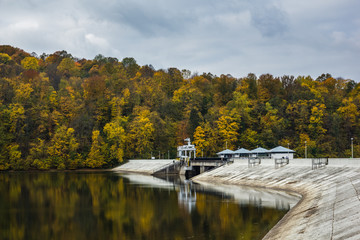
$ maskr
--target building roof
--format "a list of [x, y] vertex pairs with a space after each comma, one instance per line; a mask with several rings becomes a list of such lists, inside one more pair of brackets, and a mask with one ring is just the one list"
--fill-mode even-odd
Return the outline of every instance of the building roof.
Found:
[[271, 153], [295, 153], [295, 151], [281, 146], [277, 146], [279, 147], [276, 147], [270, 150]]
[[252, 153], [269, 153], [269, 150], [259, 147], [250, 151]]
[[241, 148], [233, 152], [236, 154], [249, 154], [250, 152], [250, 151], [244, 148]]
[[233, 154], [234, 152], [234, 151], [227, 149], [225, 150], [224, 150], [220, 152], [217, 153], [217, 155], [228, 154]]

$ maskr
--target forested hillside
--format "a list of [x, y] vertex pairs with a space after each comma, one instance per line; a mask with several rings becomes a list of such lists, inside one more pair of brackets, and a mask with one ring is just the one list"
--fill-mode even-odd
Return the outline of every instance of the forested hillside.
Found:
[[151, 65], [139, 66], [133, 58], [119, 59], [97, 55], [93, 60], [79, 59], [64, 51], [38, 56], [10, 46], [0, 46], [0, 169], [53, 169], [100, 168], [114, 166], [128, 158], [150, 158], [151, 154], [167, 158], [169, 153], [173, 159], [176, 155], [176, 146], [183, 143], [183, 139], [190, 137], [204, 156], [211, 156], [227, 147], [234, 150], [240, 147], [251, 149], [257, 147], [272, 148], [279, 145], [288, 146], [296, 151], [299, 157], [304, 156], [304, 142], [307, 141], [308, 156], [351, 157], [351, 138], [354, 138], [354, 157], [360, 156], [359, 134], [360, 130], [359, 112], [360, 104], [360, 85], [353, 80], [335, 79], [329, 74], [323, 74], [316, 79], [306, 76], [286, 76], [276, 77], [269, 74], [258, 76], [250, 74], [242, 78], [236, 78], [229, 75], [214, 76], [210, 73], [196, 74], [192, 75], [189, 71], [174, 68], [155, 70]]

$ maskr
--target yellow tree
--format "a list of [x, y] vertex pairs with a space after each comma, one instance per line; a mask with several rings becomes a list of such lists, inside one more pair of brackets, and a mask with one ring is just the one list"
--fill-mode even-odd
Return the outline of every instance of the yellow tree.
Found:
[[48, 149], [49, 161], [51, 163], [51, 167], [54, 167], [60, 169], [64, 169], [70, 167], [75, 167], [75, 166], [79, 160], [79, 155], [77, 154], [77, 150], [79, 145], [74, 135], [74, 128], [68, 128], [63, 125], [58, 128], [55, 133], [51, 141], [50, 146]]
[[[303, 133], [301, 133], [297, 142], [297, 145], [294, 150], [295, 150], [299, 157], [305, 157], [305, 155], [308, 157], [314, 157], [316, 150], [316, 142], [310, 138], [307, 134]], [[305, 150], [305, 145], [306, 147], [306, 149]], [[306, 155], [305, 151], [306, 150]]]
[[237, 130], [238, 132], [239, 127], [237, 122], [232, 117], [223, 115], [225, 116], [222, 116], [216, 121], [220, 139], [219, 140], [220, 143], [223, 143], [224, 148], [227, 144], [227, 148], [231, 149], [235, 149], [238, 135]]
[[112, 122], [108, 123], [104, 126], [104, 131], [106, 135], [107, 139], [107, 145], [109, 153], [109, 158], [108, 160], [110, 163], [112, 165], [123, 162], [124, 150], [125, 136], [125, 131], [123, 127], [122, 127], [120, 123], [120, 119]]
[[95, 129], [92, 133], [92, 143], [90, 153], [89, 153], [87, 158], [85, 161], [85, 165], [86, 167], [95, 168], [99, 168], [103, 166], [106, 162], [105, 163], [104, 148], [104, 142], [100, 135], [100, 131], [96, 130]]
[[185, 111], [187, 115], [189, 115], [192, 108], [193, 109], [200, 109], [201, 103], [202, 103], [203, 95], [196, 87], [189, 84], [186, 84], [181, 87], [178, 90], [174, 91], [174, 97], [173, 95], [172, 102], [177, 106], [178, 106], [180, 111]]
[[23, 132], [25, 119], [25, 111], [24, 107], [20, 104], [16, 103], [17, 104], [10, 104], [8, 111], [9, 111], [10, 119], [10, 124], [11, 124], [10, 128], [10, 132], [17, 134], [21, 134]]
[[325, 133], [326, 133], [326, 129], [323, 128], [323, 121], [325, 109], [326, 109], [325, 104], [317, 104], [311, 108], [311, 115], [309, 121], [309, 131], [312, 135], [314, 138], [318, 138]]
[[6, 64], [8, 63], [12, 60], [10, 56], [8, 54], [4, 53], [0, 53], [0, 63]]
[[337, 111], [351, 126], [355, 126], [357, 122], [359, 114], [360, 114], [357, 106], [356, 105], [354, 100], [353, 97], [351, 97], [343, 99], [342, 104], [342, 106], [337, 109]]
[[200, 126], [198, 126], [195, 130], [194, 135], [194, 139], [193, 143], [194, 143], [198, 151], [203, 151], [208, 145], [208, 141], [206, 141], [206, 138], [204, 129]]
[[217, 129], [213, 128], [209, 123], [210, 122], [205, 122], [198, 126], [195, 131], [193, 136], [194, 138], [194, 142], [192, 142], [196, 145], [197, 151], [197, 155], [200, 156], [204, 153], [204, 156], [213, 156], [219, 149], [218, 144], [219, 146], [218, 139], [219, 139]]
[[20, 83], [15, 86], [15, 101], [19, 103], [26, 104], [27, 102], [30, 98], [31, 93], [34, 91], [30, 83]]
[[243, 94], [239, 92], [234, 92], [233, 97], [233, 99], [227, 104], [227, 108], [229, 111], [231, 116], [238, 120], [242, 120], [248, 122], [250, 121], [251, 103], [251, 102], [248, 97], [247, 94]]
[[153, 125], [150, 119], [150, 111], [146, 109], [137, 108], [139, 109], [134, 110], [138, 112], [135, 118], [130, 124], [129, 137], [128, 139], [129, 151], [130, 156], [134, 157], [135, 156], [139, 156], [141, 157], [148, 156], [152, 148], [152, 144], [154, 136], [153, 135], [155, 130]]
[[24, 58], [21, 62], [21, 64], [25, 69], [29, 70], [33, 70], [37, 71], [39, 67], [38, 62], [38, 60], [34, 57], [28, 57]]

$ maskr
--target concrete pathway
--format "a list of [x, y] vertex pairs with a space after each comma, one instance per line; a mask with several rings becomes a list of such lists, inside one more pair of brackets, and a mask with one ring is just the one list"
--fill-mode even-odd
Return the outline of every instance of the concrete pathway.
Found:
[[327, 166], [323, 168], [312, 170], [311, 165], [292, 164], [276, 169], [273, 164], [264, 164], [249, 168], [244, 162], [236, 161], [232, 164], [221, 167], [197, 176], [193, 180], [200, 183], [205, 182], [242, 185], [261, 187], [284, 190], [301, 194], [302, 198], [298, 204], [288, 212], [285, 216], [263, 239], [360, 239], [360, 167], [356, 164], [349, 166]]

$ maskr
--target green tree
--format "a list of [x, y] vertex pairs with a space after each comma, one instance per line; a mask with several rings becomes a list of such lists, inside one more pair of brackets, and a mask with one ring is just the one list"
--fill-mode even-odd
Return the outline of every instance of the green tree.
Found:
[[135, 76], [137, 72], [140, 68], [138, 64], [137, 64], [135, 59], [131, 57], [127, 57], [122, 60], [122, 63], [127, 73], [130, 78], [135, 77]]
[[75, 77], [75, 76], [79, 75], [79, 71], [76, 67], [75, 65], [75, 61], [73, 59], [69, 58], [63, 58], [60, 63], [57, 67], [57, 70], [67, 78], [70, 78], [71, 76]]
[[9, 167], [14, 170], [27, 170], [29, 167], [29, 165], [27, 161], [23, 158], [22, 157], [21, 151], [19, 149], [19, 145], [17, 144], [11, 144], [7, 146], [9, 158]]
[[260, 138], [259, 133], [251, 129], [247, 129], [241, 134], [240, 139], [240, 146], [247, 149], [253, 149], [259, 146], [260, 142]]
[[37, 141], [31, 144], [30, 152], [28, 156], [28, 162], [30, 162], [32, 166], [33, 167], [37, 169], [44, 170], [50, 169], [51, 165], [50, 164], [48, 156], [48, 148], [46, 145], [45, 141], [39, 138], [38, 137]]

